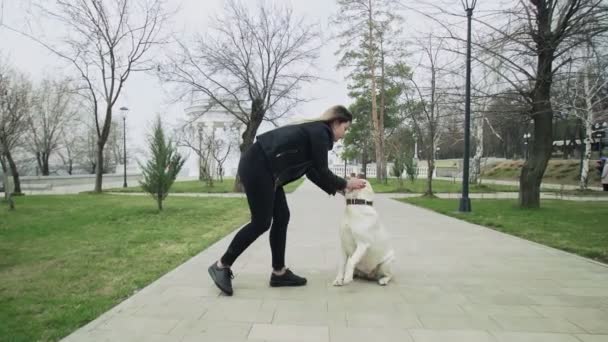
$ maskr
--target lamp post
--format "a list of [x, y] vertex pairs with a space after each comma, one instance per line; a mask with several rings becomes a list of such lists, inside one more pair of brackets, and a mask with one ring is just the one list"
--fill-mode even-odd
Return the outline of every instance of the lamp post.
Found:
[[525, 133], [523, 136], [524, 140], [525, 150], [525, 157], [526, 161], [528, 159], [529, 149], [529, 141], [531, 137], [531, 134], [529, 133]]
[[436, 160], [438, 160], [439, 156], [440, 147], [436, 147], [435, 161]]
[[472, 16], [477, 0], [460, 0], [467, 15], [467, 48], [466, 71], [465, 115], [464, 140], [463, 180], [462, 185], [462, 195], [460, 200], [459, 211], [462, 212], [471, 212], [471, 204], [469, 196], [469, 172], [470, 150], [470, 117], [471, 79], [471, 22]]
[[122, 114], [123, 122], [123, 188], [127, 188], [127, 182], [126, 163], [127, 158], [126, 156], [127, 152], [126, 151], [126, 117], [129, 110], [127, 107], [121, 107], [120, 110]]

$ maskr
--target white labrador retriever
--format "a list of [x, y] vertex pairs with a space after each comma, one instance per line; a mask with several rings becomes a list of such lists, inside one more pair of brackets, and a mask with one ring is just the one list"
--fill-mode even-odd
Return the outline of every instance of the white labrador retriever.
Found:
[[381, 285], [386, 285], [392, 278], [391, 264], [395, 258], [395, 254], [390, 244], [388, 235], [385, 228], [380, 221], [378, 213], [373, 206], [374, 192], [372, 187], [367, 180], [365, 188], [359, 190], [347, 191], [345, 195], [347, 203], [340, 231], [342, 255], [338, 268], [338, 273], [334, 282], [333, 286], [341, 286], [352, 282], [354, 275], [376, 281]]

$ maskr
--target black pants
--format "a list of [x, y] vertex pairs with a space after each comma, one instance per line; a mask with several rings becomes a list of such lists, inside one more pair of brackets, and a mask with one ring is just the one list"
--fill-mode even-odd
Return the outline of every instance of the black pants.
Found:
[[235, 236], [221, 260], [224, 265], [232, 265], [239, 256], [245, 250], [261, 235], [270, 228], [269, 238], [272, 255], [272, 266], [274, 270], [281, 270], [285, 265], [285, 252], [287, 228], [290, 216], [285, 194], [281, 186], [275, 191], [273, 178], [266, 159], [259, 145], [255, 144], [243, 154], [239, 163], [238, 170], [240, 178], [245, 190], [251, 214], [251, 221], [241, 229]]
[[608, 184], [603, 184], [603, 191], [608, 191]]

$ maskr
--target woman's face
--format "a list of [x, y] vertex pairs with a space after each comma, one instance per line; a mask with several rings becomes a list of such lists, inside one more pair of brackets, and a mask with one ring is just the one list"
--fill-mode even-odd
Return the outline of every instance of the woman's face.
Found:
[[346, 132], [350, 126], [351, 122], [344, 122], [334, 121], [332, 125], [332, 128], [334, 137], [334, 141], [336, 142], [343, 138], [345, 136]]

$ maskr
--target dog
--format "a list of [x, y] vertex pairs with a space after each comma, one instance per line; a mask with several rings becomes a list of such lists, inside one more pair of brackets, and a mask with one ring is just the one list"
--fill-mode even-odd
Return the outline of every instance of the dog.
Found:
[[341, 250], [341, 258], [339, 262], [337, 276], [333, 283], [334, 287], [350, 284], [355, 276], [370, 280], [376, 281], [381, 285], [387, 285], [393, 277], [391, 265], [395, 259], [395, 253], [390, 244], [389, 237], [384, 226], [380, 221], [378, 213], [373, 206], [374, 192], [370, 183], [366, 181], [365, 187], [359, 190], [347, 191], [344, 194], [347, 202], [340, 230]]

